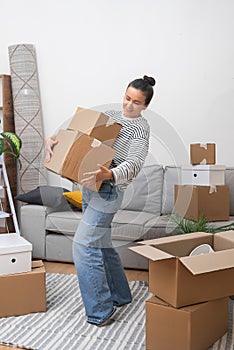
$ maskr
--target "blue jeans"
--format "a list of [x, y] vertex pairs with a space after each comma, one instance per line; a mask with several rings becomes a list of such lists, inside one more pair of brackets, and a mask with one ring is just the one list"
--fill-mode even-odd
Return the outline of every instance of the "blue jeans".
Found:
[[99, 324], [106, 320], [114, 312], [114, 306], [120, 306], [131, 302], [132, 298], [128, 282], [120, 259], [118, 254], [112, 246], [111, 239], [111, 222], [116, 212], [119, 208], [124, 194], [115, 186], [112, 186], [108, 181], [104, 181], [101, 186], [99, 192], [95, 192], [84, 187], [82, 192], [83, 204], [83, 216], [75, 235], [73, 243], [73, 257], [77, 272], [81, 294], [85, 308], [88, 321], [94, 323]]

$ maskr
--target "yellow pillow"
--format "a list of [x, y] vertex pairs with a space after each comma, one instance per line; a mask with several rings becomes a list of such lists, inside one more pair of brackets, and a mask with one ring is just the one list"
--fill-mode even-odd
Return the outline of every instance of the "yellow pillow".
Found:
[[63, 194], [68, 201], [72, 204], [80, 209], [82, 209], [82, 192], [79, 190], [71, 192], [64, 192]]

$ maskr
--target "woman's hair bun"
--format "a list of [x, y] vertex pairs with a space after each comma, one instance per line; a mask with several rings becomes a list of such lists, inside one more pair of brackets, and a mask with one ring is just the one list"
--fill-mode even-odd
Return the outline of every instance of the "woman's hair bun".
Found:
[[154, 86], [156, 83], [155, 79], [153, 77], [149, 77], [146, 75], [144, 75], [143, 80], [147, 81], [151, 86]]

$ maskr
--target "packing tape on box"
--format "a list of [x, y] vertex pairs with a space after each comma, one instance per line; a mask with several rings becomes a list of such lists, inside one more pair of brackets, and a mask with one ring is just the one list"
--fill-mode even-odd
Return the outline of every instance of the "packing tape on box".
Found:
[[94, 139], [91, 145], [91, 147], [100, 147], [101, 143], [102, 142], [96, 139]]
[[200, 162], [200, 164], [205, 165], [207, 164], [207, 162], [205, 158]]
[[203, 148], [205, 148], [207, 151], [208, 145], [207, 147], [207, 143], [200, 143], [200, 147]]
[[217, 189], [215, 185], [211, 185], [209, 189], [209, 194], [211, 194], [218, 191], [217, 190]]
[[106, 123], [106, 125], [107, 127], [112, 125], [116, 122], [111, 118], [109, 116], [109, 118]]

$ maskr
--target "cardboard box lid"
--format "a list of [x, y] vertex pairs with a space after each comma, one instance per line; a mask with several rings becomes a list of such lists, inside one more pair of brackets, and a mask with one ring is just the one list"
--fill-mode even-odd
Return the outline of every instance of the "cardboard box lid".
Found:
[[213, 246], [214, 250], [219, 251], [219, 250], [232, 249], [234, 248], [234, 230], [227, 230], [227, 231], [216, 233], [214, 236], [214, 241]]
[[183, 265], [194, 275], [202, 274], [204, 273], [222, 270], [234, 267], [234, 249], [227, 250], [223, 251], [220, 251], [208, 254], [193, 256], [180, 257], [176, 257], [161, 250], [150, 246], [146, 246], [142, 245], [144, 246], [130, 247], [129, 249], [153, 261], [157, 261], [165, 259], [172, 259], [172, 258], [180, 260]]
[[183, 170], [190, 171], [224, 171], [226, 170], [226, 166], [225, 165], [209, 164], [199, 164], [195, 165], [184, 165], [180, 168]]
[[[157, 261], [165, 259], [177, 259], [194, 275], [196, 275], [214, 271], [222, 270], [234, 267], [234, 249], [229, 249], [217, 251], [213, 253], [195, 256], [191, 256], [177, 257], [164, 251], [160, 249], [160, 245], [166, 243], [171, 243], [181, 241], [181, 243], [196, 238], [202, 238], [206, 237], [215, 236], [210, 233], [196, 232], [194, 233], [178, 235], [156, 239], [147, 241], [139, 242], [142, 245], [128, 248], [131, 250], [153, 261]], [[221, 237], [226, 238], [227, 233], [223, 232]], [[231, 235], [234, 240], [234, 230]]]
[[214, 235], [212, 233], [200, 232], [195, 232], [193, 233], [187, 233], [181, 234], [165, 237], [159, 238], [143, 241], [138, 242], [139, 244], [146, 245], [159, 245], [161, 244], [181, 241], [195, 239], [193, 238], [209, 237]]
[[228, 231], [219, 232], [214, 235], [214, 239], [215, 241], [216, 237], [221, 237], [229, 240], [233, 242], [234, 242], [234, 230], [226, 230]]
[[194, 275], [202, 274], [204, 273], [222, 270], [234, 267], [234, 249], [229, 249], [227, 250], [214, 252], [212, 253], [194, 256], [181, 257], [179, 259], [186, 268]]
[[0, 234], [0, 254], [6, 254], [20, 252], [28, 251], [32, 251], [32, 244], [18, 234], [16, 233], [11, 233], [7, 234]]
[[33, 261], [32, 262], [32, 269], [43, 267], [44, 267], [43, 261], [41, 260], [35, 260]]
[[164, 259], [175, 258], [174, 256], [163, 251], [159, 249], [153, 247], [149, 245], [143, 245], [141, 246], [129, 247], [129, 249], [149, 259], [153, 261], [162, 260]]

